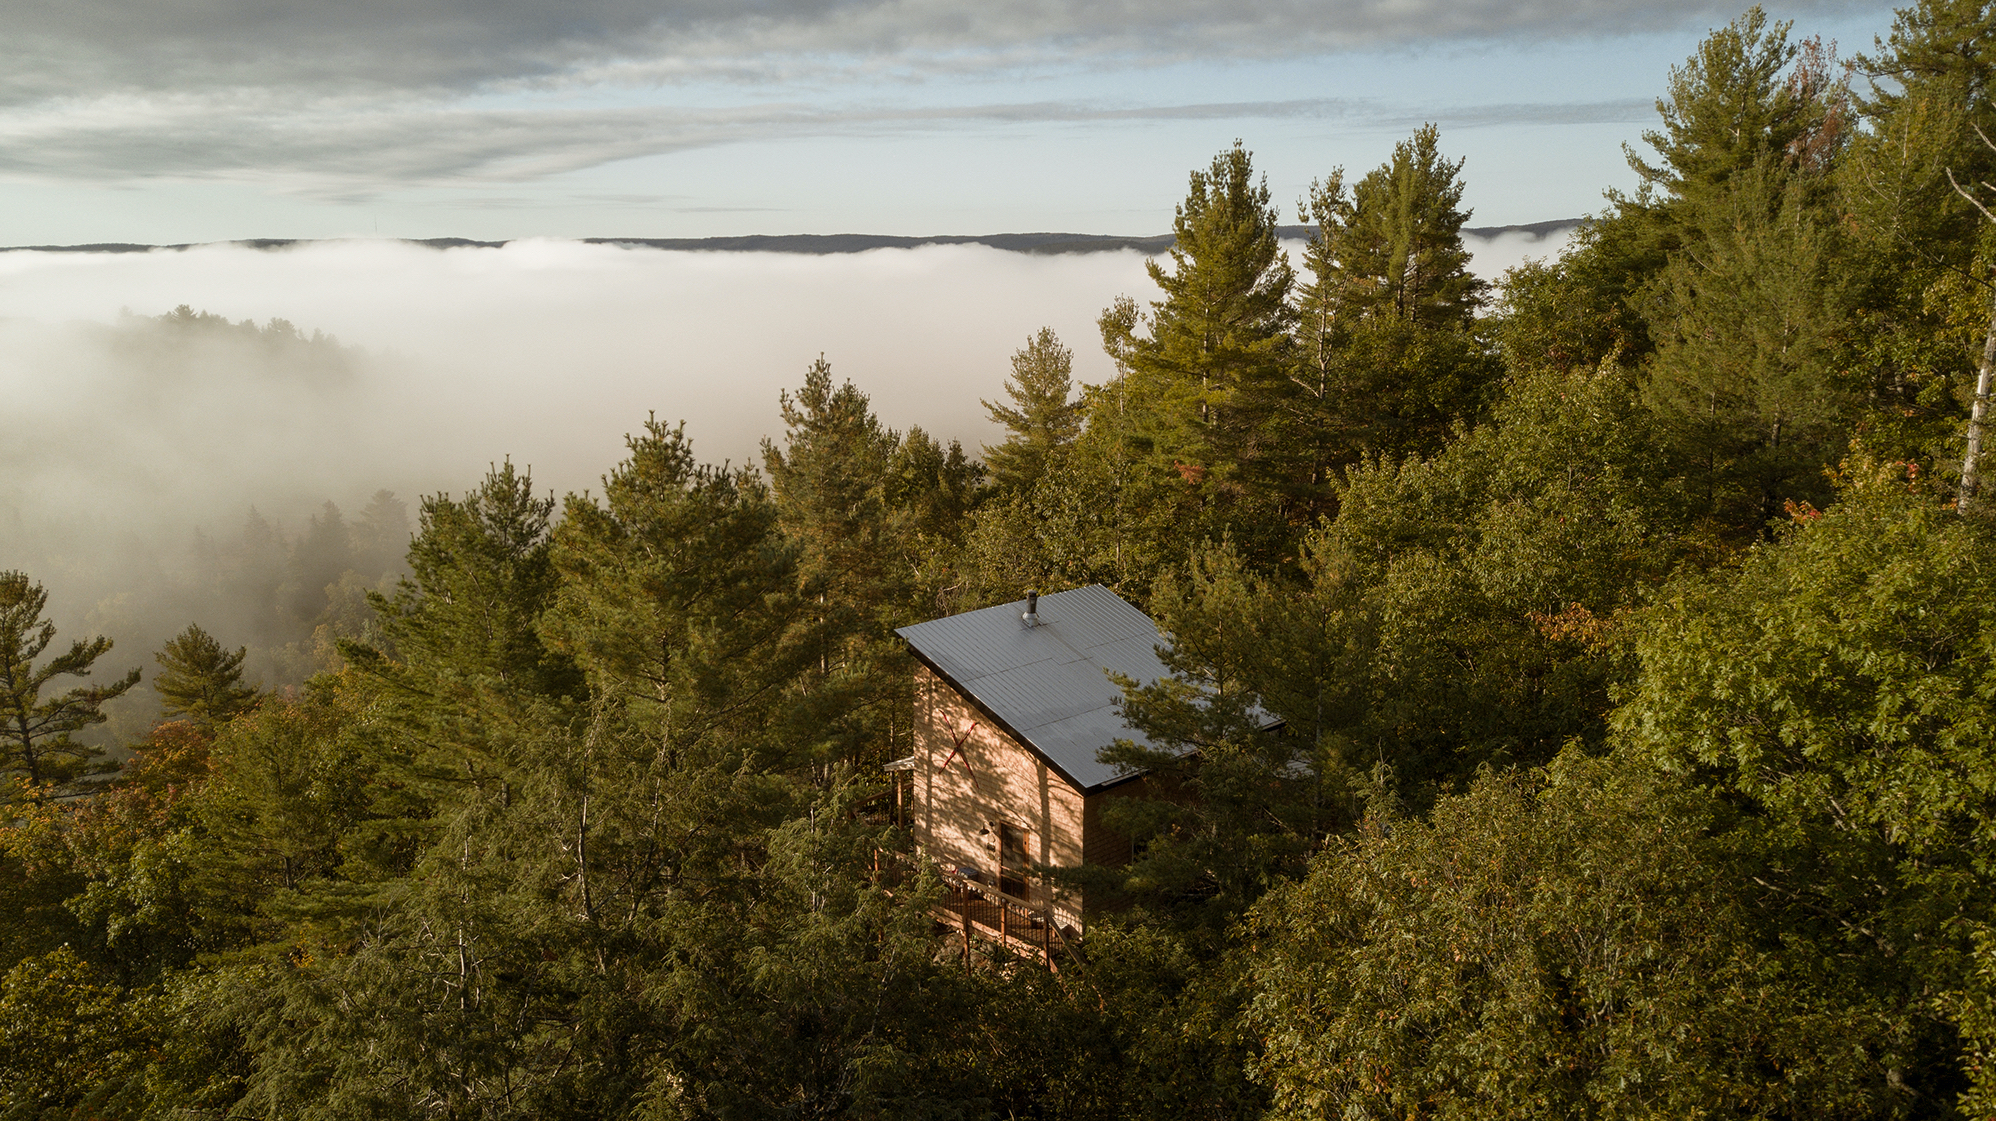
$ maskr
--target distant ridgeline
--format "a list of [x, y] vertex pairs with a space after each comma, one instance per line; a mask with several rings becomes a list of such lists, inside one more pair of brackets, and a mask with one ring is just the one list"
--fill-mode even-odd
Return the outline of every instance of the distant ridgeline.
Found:
[[[1175, 238], [1170, 234], [1142, 237], [1064, 233], [1023, 233], [983, 235], [942, 235], [921, 237], [857, 234], [813, 235], [809, 234], [692, 238], [581, 238], [581, 243], [683, 251], [767, 252], [824, 255], [861, 252], [876, 249], [971, 244], [1009, 251], [1043, 255], [1128, 250], [1154, 254], [1171, 249]], [[1517, 233], [1535, 241], [1576, 228], [1583, 220], [1572, 218], [1520, 225], [1463, 228], [1462, 235], [1485, 240]], [[94, 243], [75, 245], [43, 245], [0, 247], [0, 252], [30, 251], [93, 253], [123, 253], [196, 248], [198, 243], [159, 245], [128, 243]], [[458, 238], [394, 239], [440, 249], [467, 247], [500, 248], [509, 242]], [[281, 249], [333, 239], [247, 239], [222, 243], [255, 249]], [[1280, 239], [1304, 241], [1315, 235], [1314, 226], [1297, 225], [1277, 227]]]

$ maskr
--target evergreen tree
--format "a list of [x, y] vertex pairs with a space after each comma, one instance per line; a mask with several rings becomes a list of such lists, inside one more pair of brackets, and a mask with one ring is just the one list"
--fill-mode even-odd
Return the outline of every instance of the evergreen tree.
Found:
[[1148, 335], [1126, 335], [1129, 404], [1154, 462], [1198, 481], [1212, 474], [1217, 482], [1256, 450], [1257, 420], [1242, 398], [1260, 383], [1281, 376], [1292, 313], [1287, 302], [1294, 274], [1277, 240], [1278, 212], [1270, 203], [1265, 180], [1255, 180], [1250, 153], [1237, 144], [1216, 156], [1208, 170], [1192, 172], [1186, 200], [1176, 210], [1170, 270], [1153, 260], [1146, 267], [1166, 298], [1152, 303], [1147, 319]]
[[136, 668], [120, 678], [97, 685], [80, 685], [55, 695], [43, 696], [53, 680], [62, 676], [88, 677], [95, 662], [113, 647], [112, 640], [101, 636], [73, 642], [70, 649], [37, 666], [35, 662], [54, 641], [56, 625], [42, 618], [47, 596], [42, 586], [20, 571], [0, 572], [0, 772], [25, 784], [22, 794], [37, 801], [87, 775], [102, 773], [91, 762], [103, 754], [102, 749], [78, 742], [73, 734], [105, 721], [102, 707], [137, 684], [142, 673]]
[[1009, 433], [1002, 445], [984, 447], [986, 463], [996, 486], [1006, 494], [1029, 491], [1045, 473], [1050, 459], [1070, 447], [1081, 429], [1082, 417], [1078, 405], [1072, 401], [1072, 355], [1050, 328], [1043, 328], [1011, 358], [1013, 373], [1004, 386], [1013, 404], [1009, 406], [980, 401], [993, 421], [1005, 426]]
[[884, 488], [889, 459], [898, 443], [895, 434], [879, 425], [867, 397], [847, 381], [834, 388], [829, 364], [821, 356], [807, 371], [805, 383], [794, 397], [786, 391], [781, 397], [781, 413], [786, 429], [782, 447], [765, 438], [762, 452], [784, 530], [802, 547], [801, 576], [812, 594], [824, 597], [834, 610], [866, 613], [891, 596], [893, 583]]
[[390, 491], [383, 488], [373, 495], [352, 530], [356, 567], [370, 582], [388, 574], [401, 575], [406, 571], [405, 558], [412, 537], [407, 517], [407, 505]]
[[[571, 662], [548, 651], [535, 630], [538, 619], [552, 599], [559, 579], [551, 558], [550, 523], [556, 500], [534, 496], [531, 473], [516, 470], [508, 460], [489, 472], [480, 487], [457, 500], [440, 493], [421, 502], [418, 533], [408, 552], [412, 579], [402, 581], [392, 599], [375, 598], [385, 632], [412, 670], [436, 679], [476, 687], [496, 686], [522, 695], [571, 696], [580, 688]], [[373, 665], [379, 659], [354, 651]]]
[[1421, 326], [1466, 328], [1479, 308], [1487, 285], [1469, 271], [1469, 255], [1459, 234], [1471, 213], [1461, 208], [1463, 159], [1450, 162], [1439, 153], [1439, 129], [1429, 123], [1396, 147], [1390, 160], [1358, 181], [1347, 200], [1342, 194], [1342, 171], [1314, 187], [1302, 210], [1319, 227], [1307, 256], [1314, 276], [1302, 299], [1306, 322], [1354, 324], [1367, 319], [1393, 320]]
[[1842, 369], [1851, 307], [1841, 240], [1827, 217], [1811, 212], [1807, 183], [1767, 160], [1735, 174], [1691, 212], [1687, 224], [1701, 249], [1683, 254], [1666, 267], [1658, 282], [1650, 330], [1659, 343], [1645, 389], [1646, 400], [1657, 413], [1692, 494], [1721, 534], [1742, 541], [1764, 534], [1785, 501], [1826, 501], [1822, 470], [1839, 459], [1861, 391]]
[[1462, 160], [1450, 162], [1440, 155], [1438, 131], [1430, 124], [1397, 146], [1390, 161], [1369, 173], [1347, 194], [1342, 169], [1312, 187], [1301, 216], [1317, 228], [1304, 254], [1310, 281], [1299, 291], [1295, 359], [1287, 382], [1267, 385], [1271, 437], [1263, 484], [1279, 494], [1296, 522], [1334, 511], [1334, 479], [1366, 457], [1398, 458], [1435, 451], [1455, 424], [1476, 421], [1491, 401], [1499, 370], [1472, 325], [1487, 286], [1471, 273], [1459, 232], [1470, 215], [1460, 207]]
[[1686, 64], [1671, 67], [1667, 95], [1655, 103], [1663, 122], [1662, 130], [1645, 130], [1642, 140], [1657, 152], [1654, 165], [1625, 146], [1626, 158], [1645, 186], [1674, 199], [1696, 201], [1722, 188], [1734, 175], [1749, 170], [1766, 155], [1784, 153], [1812, 127], [1811, 102], [1782, 79], [1797, 50], [1787, 37], [1792, 23], [1771, 24], [1758, 4], [1727, 25], [1709, 34]]
[[294, 543], [291, 562], [291, 612], [299, 622], [313, 623], [327, 606], [327, 586], [334, 584], [353, 566], [354, 556], [348, 525], [336, 503], [327, 500], [319, 514], [310, 519], [307, 529]]
[[822, 357], [812, 365], [797, 395], [782, 394], [783, 446], [765, 439], [763, 451], [781, 529], [798, 550], [797, 588], [816, 613], [817, 672], [811, 690], [819, 707], [820, 749], [848, 760], [894, 748], [894, 736], [908, 734], [901, 707], [906, 697], [906, 653], [891, 633], [906, 605], [914, 569], [889, 503], [890, 461], [901, 440], [872, 413], [868, 398], [848, 381], [834, 389], [829, 365]]
[[1187, 197], [1176, 211], [1170, 269], [1154, 261], [1146, 267], [1166, 296], [1141, 315], [1133, 302], [1109, 308], [1101, 318], [1105, 348], [1118, 362], [1119, 378], [1088, 401], [1088, 430], [1102, 435], [1081, 440], [1073, 469], [1097, 488], [1104, 477], [1114, 480], [1115, 491], [1097, 491], [1094, 502], [1110, 501], [1113, 512], [1105, 529], [1116, 554], [1112, 566], [1137, 577], [1124, 586], [1139, 586], [1155, 575], [1154, 562], [1177, 563], [1186, 542], [1232, 533], [1243, 550], [1264, 562], [1280, 555], [1289, 533], [1271, 516], [1257, 474], [1270, 450], [1270, 384], [1286, 379], [1292, 311], [1287, 302], [1294, 274], [1277, 240], [1278, 215], [1264, 181], [1255, 179], [1250, 154], [1238, 144], [1216, 156], [1207, 170], [1192, 172]]
[[916, 425], [901, 439], [890, 457], [884, 495], [888, 506], [916, 537], [954, 545], [960, 541], [967, 527], [967, 519], [983, 496], [979, 493], [985, 476], [985, 466], [968, 460], [958, 440], [952, 440], [947, 450]]
[[163, 669], [152, 682], [167, 715], [185, 717], [206, 728], [221, 724], [254, 706], [259, 694], [256, 688], [242, 684], [242, 664], [248, 651], [243, 647], [231, 653], [197, 624], [190, 624], [186, 630], [162, 646], [155, 659]]
[[572, 656], [590, 677], [593, 696], [622, 700], [626, 717], [659, 738], [668, 760], [714, 766], [742, 751], [765, 767], [791, 765], [783, 735], [794, 731], [785, 715], [790, 686], [816, 654], [796, 584], [797, 549], [779, 534], [777, 507], [768, 490], [750, 471], [697, 464], [683, 430], [651, 420], [642, 435], [629, 437], [630, 457], [605, 479], [604, 503], [571, 495], [554, 541], [553, 561], [563, 580], [539, 630], [554, 647]]

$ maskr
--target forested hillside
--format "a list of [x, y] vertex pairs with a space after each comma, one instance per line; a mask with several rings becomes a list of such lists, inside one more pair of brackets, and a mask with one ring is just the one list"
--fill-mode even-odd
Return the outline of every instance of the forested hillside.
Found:
[[[1669, 77], [1629, 195], [1612, 193], [1562, 256], [1484, 283], [1467, 270], [1463, 165], [1426, 126], [1374, 170], [1331, 169], [1290, 212], [1238, 144], [1193, 173], [1152, 292], [1113, 299], [1098, 320], [1116, 377], [1075, 386], [1069, 341], [1043, 330], [1013, 355], [1008, 399], [985, 404], [1009, 436], [982, 452], [882, 426], [867, 396], [820, 360], [778, 402], [758, 466], [704, 463], [676, 424], [645, 420], [598, 491], [555, 500], [509, 463], [417, 505], [406, 559], [381, 552], [404, 512], [389, 494], [351, 522], [329, 508], [299, 541], [218, 546], [212, 614], [153, 652], [52, 632], [34, 573], [0, 574], [0, 1118], [1996, 1118], [1996, 541], [1996, 468], [1979, 456], [1996, 346], [1996, 9], [1978, 0], [1921, 0], [1853, 61], [1754, 10], [1711, 34]], [[912, 751], [913, 665], [894, 626], [1099, 581], [1158, 619], [1177, 681], [1128, 691], [1123, 714], [1155, 746], [1106, 749], [1174, 793], [1117, 811], [1139, 854], [1127, 867], [1040, 868], [1110, 903], [1058, 971], [934, 935], [934, 877], [889, 883], [878, 855], [909, 843], [880, 809], [884, 764]], [[119, 767], [80, 736], [142, 675], [164, 708]], [[259, 691], [246, 646], [317, 671], [301, 690]], [[1276, 236], [1286, 219], [1316, 231], [1294, 266]]]

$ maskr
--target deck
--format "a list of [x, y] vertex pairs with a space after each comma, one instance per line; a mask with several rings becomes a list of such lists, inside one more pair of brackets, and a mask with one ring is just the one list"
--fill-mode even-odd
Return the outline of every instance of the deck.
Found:
[[933, 911], [938, 923], [963, 938], [967, 963], [970, 937], [1002, 946], [1014, 954], [1058, 970], [1058, 960], [1064, 954], [1079, 957], [1078, 941], [1060, 928], [1056, 916], [1050, 915], [1045, 905], [1002, 893], [990, 885], [970, 882], [958, 874], [938, 869], [946, 890]]

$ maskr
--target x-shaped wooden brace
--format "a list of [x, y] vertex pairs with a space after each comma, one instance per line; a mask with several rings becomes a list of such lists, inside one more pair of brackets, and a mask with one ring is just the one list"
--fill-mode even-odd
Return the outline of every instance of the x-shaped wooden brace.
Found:
[[963, 749], [969, 738], [979, 725], [975, 722], [969, 722], [958, 732], [949, 732], [955, 746], [941, 768], [946, 771], [951, 763], [960, 759], [967, 776], [974, 781], [975, 777], [968, 763], [967, 755], [964, 754]]

